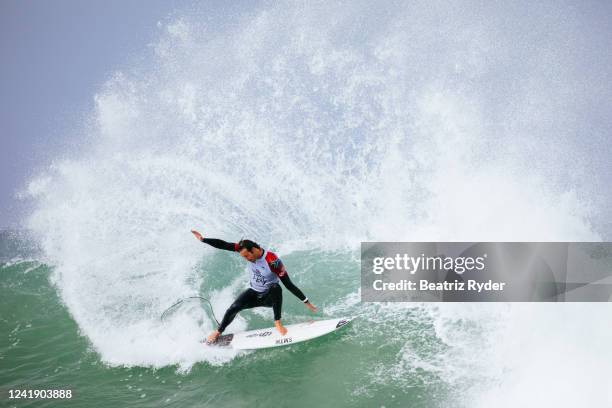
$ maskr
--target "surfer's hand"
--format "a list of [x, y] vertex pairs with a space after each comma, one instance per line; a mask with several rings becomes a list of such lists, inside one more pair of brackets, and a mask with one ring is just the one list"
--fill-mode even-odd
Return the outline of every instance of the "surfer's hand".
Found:
[[198, 231], [192, 230], [191, 231], [196, 238], [200, 241], [202, 241], [203, 237], [202, 236]]
[[315, 313], [317, 310], [316, 305], [315, 307], [312, 303], [308, 302], [304, 304], [311, 312]]

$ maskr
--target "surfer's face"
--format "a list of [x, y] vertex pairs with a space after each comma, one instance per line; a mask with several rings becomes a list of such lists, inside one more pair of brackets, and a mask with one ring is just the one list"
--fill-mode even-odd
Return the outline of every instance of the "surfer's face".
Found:
[[250, 251], [245, 248], [246, 249], [243, 249], [239, 252], [242, 257], [251, 262], [255, 262], [260, 256], [261, 258], [262, 250], [259, 248], [254, 248]]

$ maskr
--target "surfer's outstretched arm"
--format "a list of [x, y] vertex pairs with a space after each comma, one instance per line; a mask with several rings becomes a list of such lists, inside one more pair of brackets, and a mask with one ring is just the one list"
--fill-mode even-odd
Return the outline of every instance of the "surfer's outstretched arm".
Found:
[[220, 239], [212, 238], [204, 238], [198, 231], [193, 230], [191, 231], [198, 240], [219, 249], [231, 251], [233, 252], [238, 251], [238, 243], [233, 243], [227, 242]]
[[316, 308], [303, 293], [290, 279], [284, 266], [281, 260], [272, 252], [268, 252], [266, 256], [266, 260], [272, 272], [276, 274], [285, 287], [295, 296], [302, 301], [307, 308], [313, 312], [316, 312]]
[[285, 273], [284, 275], [279, 277], [284, 286], [295, 296], [303, 302], [305, 303], [308, 302], [308, 299], [298, 287], [290, 280], [289, 276]]
[[238, 249], [238, 244], [236, 243], [232, 243], [224, 241], [220, 239], [210, 238], [202, 238], [201, 241], [218, 249], [221, 249], [231, 251], [237, 251]]
[[279, 277], [284, 286], [293, 294], [305, 304], [305, 306], [313, 312], [316, 312], [316, 307], [310, 303], [309, 299], [305, 296], [301, 290], [291, 281], [287, 273], [285, 271], [284, 275]]

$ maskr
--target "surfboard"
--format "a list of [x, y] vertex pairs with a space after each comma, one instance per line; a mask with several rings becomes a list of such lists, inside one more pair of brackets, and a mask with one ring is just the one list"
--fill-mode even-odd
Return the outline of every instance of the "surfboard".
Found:
[[215, 343], [208, 345], [205, 338], [203, 341], [206, 346], [231, 348], [239, 350], [258, 349], [285, 346], [305, 341], [328, 334], [348, 324], [352, 319], [347, 317], [326, 320], [312, 321], [284, 326], [288, 332], [283, 336], [274, 328], [267, 328], [229, 334], [221, 335]]

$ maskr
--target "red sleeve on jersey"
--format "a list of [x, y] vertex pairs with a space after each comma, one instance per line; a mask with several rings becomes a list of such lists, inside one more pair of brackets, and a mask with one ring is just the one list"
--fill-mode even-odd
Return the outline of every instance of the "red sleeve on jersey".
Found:
[[271, 252], [267, 252], [265, 258], [272, 272], [276, 274], [277, 276], [282, 277], [286, 275], [287, 275], [287, 273], [281, 260], [275, 254]]

